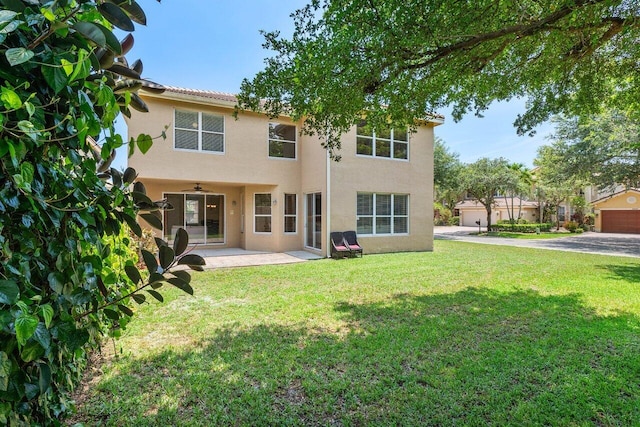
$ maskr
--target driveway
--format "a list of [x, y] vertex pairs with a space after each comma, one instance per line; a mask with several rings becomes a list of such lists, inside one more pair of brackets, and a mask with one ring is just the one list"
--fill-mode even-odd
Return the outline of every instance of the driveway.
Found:
[[438, 240], [456, 240], [476, 243], [515, 246], [586, 253], [632, 257], [640, 257], [640, 234], [621, 234], [588, 232], [567, 237], [561, 237], [554, 239], [529, 240], [484, 236], [475, 236], [470, 234], [478, 231], [476, 227], [434, 227], [434, 238]]

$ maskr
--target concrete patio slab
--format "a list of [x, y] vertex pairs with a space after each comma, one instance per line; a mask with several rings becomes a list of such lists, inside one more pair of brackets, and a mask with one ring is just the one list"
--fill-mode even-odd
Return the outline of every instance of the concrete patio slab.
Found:
[[226, 248], [224, 249], [195, 249], [191, 253], [202, 256], [206, 261], [205, 269], [226, 268], [266, 265], [286, 264], [303, 262], [311, 260], [322, 259], [322, 257], [313, 253], [304, 251], [296, 251], [285, 253], [277, 253], [254, 251], [249, 251], [238, 248]]

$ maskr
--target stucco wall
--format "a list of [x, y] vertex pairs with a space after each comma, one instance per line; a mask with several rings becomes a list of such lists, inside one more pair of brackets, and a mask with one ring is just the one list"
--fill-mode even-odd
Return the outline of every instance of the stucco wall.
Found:
[[433, 250], [433, 126], [421, 126], [409, 138], [409, 161], [356, 155], [356, 127], [342, 137], [341, 162], [331, 162], [331, 231], [356, 230], [357, 220], [357, 192], [404, 194], [409, 194], [409, 235], [385, 236], [359, 236], [359, 240], [367, 253], [403, 251], [416, 251]]
[[[271, 120], [265, 116], [252, 113], [241, 113], [237, 120], [232, 116], [232, 106], [206, 100], [190, 99], [165, 99], [147, 95], [145, 99], [151, 112], [144, 114], [135, 112], [128, 121], [130, 137], [143, 133], [157, 137], [167, 125], [166, 140], [156, 140], [150, 152], [145, 155], [137, 153], [129, 159], [129, 165], [137, 170], [152, 199], [160, 199], [164, 192], [180, 192], [191, 189], [196, 183], [217, 194], [225, 194], [226, 242], [224, 246], [269, 251], [290, 251], [305, 248], [306, 194], [321, 193], [322, 215], [321, 254], [328, 254], [327, 236], [329, 231], [356, 230], [356, 205], [358, 192], [409, 194], [409, 235], [361, 237], [366, 253], [380, 252], [433, 250], [433, 124], [423, 125], [411, 136], [409, 146], [409, 161], [383, 159], [356, 155], [356, 127], [342, 137], [341, 162], [327, 161], [327, 155], [318, 136], [300, 135], [301, 124], [297, 124], [297, 159], [274, 159], [268, 157], [268, 125], [270, 121], [292, 124], [289, 119]], [[178, 150], [174, 149], [174, 136], [173, 125], [175, 109], [224, 115], [225, 152], [221, 154]], [[272, 233], [255, 233], [254, 228], [254, 194], [258, 192], [269, 192], [272, 196]], [[287, 192], [297, 195], [297, 233], [284, 234], [284, 196]], [[331, 201], [327, 199], [327, 168], [330, 168]]]
[[629, 191], [594, 204], [594, 209], [596, 214], [595, 221], [595, 231], [601, 232], [602, 228], [602, 217], [601, 212], [604, 210], [640, 210], [640, 192], [634, 191]]

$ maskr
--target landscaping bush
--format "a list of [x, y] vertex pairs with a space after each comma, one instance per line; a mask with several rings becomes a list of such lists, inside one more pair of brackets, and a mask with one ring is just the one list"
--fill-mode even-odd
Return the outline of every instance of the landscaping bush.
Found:
[[448, 224], [450, 226], [459, 226], [460, 224], [460, 217], [458, 216], [454, 216], [449, 219]]
[[[569, 221], [565, 223], [564, 228], [570, 232], [574, 234], [579, 227], [579, 224], [575, 221]], [[580, 229], [581, 231], [583, 230], [581, 229]]]
[[507, 223], [496, 224], [492, 225], [490, 231], [494, 232], [498, 232], [502, 231], [507, 232], [534, 233], [538, 231], [543, 232], [548, 232], [552, 229], [552, 224], [548, 223], [536, 224], [538, 223], [518, 224], [512, 224], [507, 222]]

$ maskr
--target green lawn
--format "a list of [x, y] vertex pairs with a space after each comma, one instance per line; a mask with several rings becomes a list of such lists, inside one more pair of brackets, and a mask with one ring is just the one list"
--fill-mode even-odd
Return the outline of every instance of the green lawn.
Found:
[[325, 260], [289, 265], [228, 269], [197, 274], [194, 279], [195, 297], [170, 291], [164, 304], [140, 305], [139, 315], [116, 346], [120, 354], [93, 371], [81, 400], [79, 420], [87, 425], [138, 426], [287, 425], [404, 426], [491, 425], [640, 425], [640, 260], [438, 240], [433, 253], [366, 255], [361, 259]]

